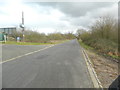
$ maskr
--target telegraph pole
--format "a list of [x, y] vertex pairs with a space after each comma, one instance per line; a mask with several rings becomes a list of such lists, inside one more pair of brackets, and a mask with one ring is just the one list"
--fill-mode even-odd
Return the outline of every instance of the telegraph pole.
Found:
[[22, 30], [23, 38], [22, 36], [23, 39], [23, 43], [24, 41], [24, 12], [22, 10]]
[[20, 26], [22, 29], [22, 40], [24, 43], [24, 36], [25, 38], [24, 32], [25, 28], [24, 30], [24, 12], [22, 10], [22, 24], [21, 22]]
[[25, 35], [24, 34], [25, 29], [24, 24], [24, 12], [22, 10], [22, 23], [20, 24], [20, 28], [22, 28], [22, 41], [24, 42]]

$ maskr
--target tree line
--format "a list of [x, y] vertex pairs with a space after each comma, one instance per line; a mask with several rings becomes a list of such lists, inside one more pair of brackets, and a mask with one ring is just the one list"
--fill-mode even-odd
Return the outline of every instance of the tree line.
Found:
[[[29, 30], [25, 30], [24, 33], [25, 36], [24, 39], [25, 42], [33, 42], [44, 43], [48, 43], [52, 41], [53, 41], [57, 40], [55, 41], [60, 40], [68, 40], [75, 39], [76, 38], [74, 34], [71, 32], [65, 33], [63, 34], [59, 32], [49, 33], [50, 34], [40, 33], [36, 31]], [[21, 38], [21, 42], [22, 40], [23, 35], [22, 37], [22, 31], [18, 30], [14, 32], [14, 33], [11, 37], [15, 38], [14, 39], [15, 41], [17, 37], [20, 37]]]

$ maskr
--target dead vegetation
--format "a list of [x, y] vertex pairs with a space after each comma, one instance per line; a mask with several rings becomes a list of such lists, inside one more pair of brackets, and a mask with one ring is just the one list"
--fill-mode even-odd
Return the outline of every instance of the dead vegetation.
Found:
[[90, 59], [93, 64], [93, 66], [101, 83], [102, 83], [103, 88], [108, 88], [113, 81], [118, 77], [118, 63], [113, 61], [113, 60], [108, 59], [104, 57], [94, 53], [94, 52], [87, 50], [87, 53]]

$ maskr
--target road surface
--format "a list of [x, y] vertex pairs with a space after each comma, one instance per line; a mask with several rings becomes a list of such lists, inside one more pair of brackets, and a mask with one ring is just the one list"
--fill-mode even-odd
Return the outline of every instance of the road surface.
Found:
[[[72, 40], [62, 44], [56, 45], [52, 47], [46, 49], [32, 54], [21, 57], [11, 61], [6, 62], [2, 64], [2, 87], [5, 88], [93, 88], [93, 84], [88, 72], [86, 64], [83, 56], [81, 50], [81, 48], [77, 40]], [[7, 46], [3, 46], [3, 56], [4, 61], [9, 58], [9, 59], [15, 57], [15, 55], [27, 53], [30, 49], [30, 51], [36, 50], [47, 47], [49, 46], [30, 46], [30, 47], [25, 53], [25, 49], [24, 46], [20, 46], [21, 48], [19, 52], [17, 52], [18, 45], [14, 45], [13, 52], [12, 51], [6, 52], [8, 48], [8, 47], [12, 47], [8, 45]], [[7, 55], [10, 55], [5, 57], [5, 51]], [[24, 51], [24, 53], [20, 53], [23, 51]], [[16, 53], [14, 56], [13, 54], [16, 52]]]
[[39, 49], [40, 49], [50, 46], [48, 45], [3, 45], [2, 48], [2, 61], [4, 61], [15, 57], [23, 55], [30, 52], [35, 51]]

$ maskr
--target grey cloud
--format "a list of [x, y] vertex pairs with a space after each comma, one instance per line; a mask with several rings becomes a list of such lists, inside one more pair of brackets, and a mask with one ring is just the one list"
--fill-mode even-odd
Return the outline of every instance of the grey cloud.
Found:
[[[86, 27], [94, 20], [99, 17], [100, 14], [102, 14], [100, 10], [102, 8], [107, 8], [112, 7], [114, 3], [112, 2], [38, 2], [34, 3], [26, 3], [29, 4], [32, 6], [36, 5], [39, 6], [37, 7], [42, 6], [44, 10], [41, 11], [46, 12], [49, 14], [49, 9], [47, 8], [49, 8], [57, 9], [62, 12], [67, 16], [60, 18], [61, 21], [66, 21], [70, 23], [72, 25], [77, 26], [81, 26]], [[67, 25], [62, 24], [57, 27], [64, 27]], [[38, 9], [35, 9], [39, 11], [39, 7]], [[104, 11], [103, 13], [105, 13]]]
[[94, 10], [98, 9], [98, 8], [110, 6], [112, 3], [94, 3], [88, 2], [90, 3], [73, 3], [63, 4], [59, 7], [61, 11], [62, 11], [68, 15], [72, 17], [78, 17], [86, 15], [86, 13], [91, 11]]
[[78, 17], [83, 16], [88, 12], [92, 11], [93, 10], [97, 10], [99, 8], [104, 7], [108, 7], [113, 5], [113, 2], [43, 2], [39, 3], [36, 3], [43, 6], [47, 6], [58, 9], [64, 13], [65, 14], [71, 17]]
[[[35, 20], [34, 19], [29, 22], [26, 22], [27, 26], [29, 26], [34, 27], [34, 24], [36, 28], [37, 27], [40, 26], [38, 27], [45, 28], [47, 25], [47, 28], [51, 28], [55, 29], [58, 28], [58, 29], [62, 28], [61, 31], [64, 30], [72, 28], [75, 30], [74, 28], [81, 27], [85, 27], [85, 28], [94, 20], [102, 14], [111, 9], [112, 9], [113, 5], [115, 3], [111, 2], [72, 2], [74, 3], [68, 2], [40, 2], [32, 3], [30, 2], [28, 4], [28, 2], [24, 4], [26, 4], [36, 12], [37, 16], [39, 17], [38, 15], [40, 14], [44, 14], [44, 13], [48, 15], [52, 13], [50, 12], [55, 9], [56, 9], [61, 12], [64, 13], [63, 17], [58, 18], [59, 20], [59, 22], [49, 21], [46, 22]], [[107, 10], [102, 10], [101, 12], [101, 8], [105, 8]], [[5, 12], [3, 12], [0, 8], [0, 14]], [[111, 10], [112, 13], [114, 13], [114, 10]], [[27, 21], [26, 18], [25, 20]], [[1, 7], [1, 3], [0, 5]], [[27, 20], [29, 21], [29, 19]], [[31, 26], [32, 24], [33, 26]], [[6, 25], [6, 22], [5, 23]]]

